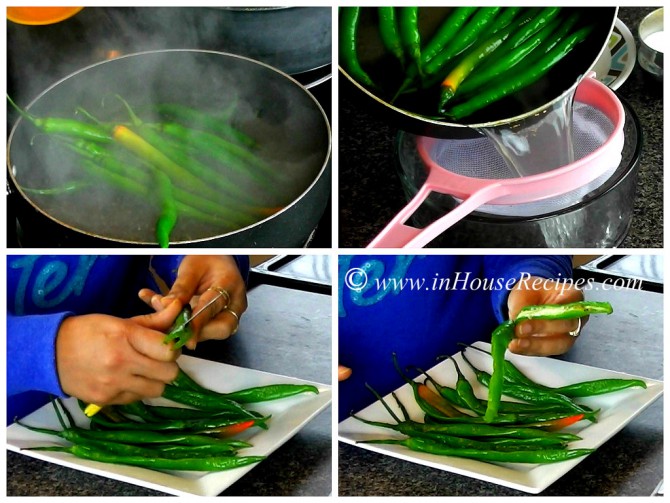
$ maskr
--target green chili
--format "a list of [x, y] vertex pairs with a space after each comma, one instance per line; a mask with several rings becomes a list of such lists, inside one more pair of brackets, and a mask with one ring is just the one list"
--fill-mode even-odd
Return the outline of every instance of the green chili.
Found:
[[190, 446], [205, 446], [209, 445], [218, 446], [223, 450], [227, 449], [228, 447], [236, 449], [250, 447], [251, 444], [238, 440], [215, 437], [210, 435], [178, 432], [145, 430], [138, 429], [130, 430], [93, 430], [79, 429], [78, 435], [108, 442], [119, 442], [133, 444], [170, 444]]
[[210, 397], [214, 403], [221, 399], [229, 401], [233, 401], [239, 404], [257, 403], [276, 400], [286, 398], [300, 394], [307, 393], [319, 394], [319, 390], [316, 386], [307, 384], [295, 384], [291, 383], [266, 385], [247, 388], [225, 393], [217, 392], [203, 387], [191, 378], [185, 372], [181, 371], [178, 374], [177, 380], [173, 383], [177, 388], [188, 389]]
[[[562, 407], [575, 413], [584, 413], [586, 418], [595, 422], [595, 415], [596, 411], [592, 411], [583, 406], [577, 405], [566, 396], [536, 387], [521, 384], [507, 383], [502, 382], [501, 385], [501, 393], [514, 398], [540, 405], [553, 405]], [[463, 355], [464, 360], [472, 368], [476, 375], [478, 381], [491, 389], [492, 375], [478, 369]]]
[[189, 376], [183, 369], [179, 368], [178, 374], [176, 378], [172, 383], [175, 386], [185, 389], [189, 389], [194, 391], [198, 391], [205, 392], [210, 391], [202, 386]]
[[561, 7], [544, 7], [537, 16], [535, 16], [522, 26], [514, 33], [509, 38], [505, 43], [503, 49], [505, 51], [510, 51], [518, 47], [529, 38], [551, 23], [554, 19], [558, 17], [561, 11]]
[[547, 432], [534, 428], [515, 425], [494, 425], [482, 423], [467, 422], [447, 423], [421, 423], [407, 419], [403, 421], [396, 415], [385, 401], [370, 386], [365, 385], [372, 391], [389, 414], [397, 424], [393, 424], [366, 420], [351, 414], [357, 419], [370, 425], [393, 429], [408, 435], [426, 434], [437, 435], [446, 435], [462, 437], [490, 437], [521, 438], [525, 439], [538, 438], [551, 439], [558, 442], [565, 442], [581, 439], [577, 435], [566, 433], [559, 433]]
[[390, 439], [385, 439], [361, 441], [357, 443], [392, 444], [405, 446], [414, 451], [439, 455], [461, 457], [485, 461], [525, 463], [550, 463], [564, 461], [577, 458], [592, 453], [595, 449], [548, 450], [536, 451], [497, 451], [493, 450], [487, 451], [477, 449], [457, 448], [448, 447], [438, 442], [423, 438], [410, 438], [404, 440]]
[[481, 437], [481, 439], [451, 435], [440, 432], [428, 431], [425, 428], [417, 427], [418, 423], [407, 421], [395, 424], [367, 420], [352, 414], [353, 418], [371, 426], [379, 427], [393, 430], [408, 436], [429, 439], [451, 447], [499, 450], [530, 450], [545, 449], [548, 447], [557, 447], [565, 445], [565, 441], [560, 439], [546, 438], [531, 438], [527, 439], [509, 438]]
[[[441, 397], [434, 393], [425, 385], [412, 380], [403, 373], [398, 363], [395, 352], [392, 356], [394, 366], [399, 375], [410, 385], [413, 391], [415, 399], [420, 408], [426, 413], [438, 419], [448, 419], [454, 417], [464, 416], [465, 414], [460, 411], [447, 402], [443, 401], [439, 402], [435, 399]], [[370, 386], [366, 387], [374, 392]]]
[[473, 387], [463, 374], [456, 360], [451, 355], [447, 355], [454, 365], [457, 375], [456, 390], [459, 396], [471, 411], [472, 410], [480, 415], [484, 414], [486, 411], [482, 407], [480, 401], [475, 395]]
[[263, 460], [265, 456], [234, 456], [170, 459], [171, 458], [121, 455], [81, 445], [74, 445], [69, 447], [34, 447], [26, 450], [61, 452], [66, 452], [80, 458], [107, 463], [124, 464], [162, 470], [214, 471], [233, 469], [257, 463]]
[[339, 52], [342, 64], [351, 77], [363, 85], [371, 89], [377, 89], [376, 85], [368, 74], [361, 65], [358, 57], [357, 46], [357, 36], [360, 17], [360, 7], [340, 7], [340, 14]]
[[[83, 159], [80, 164], [88, 173], [119, 189], [145, 198], [151, 196], [148, 186], [144, 186], [136, 180], [109, 170], [108, 168], [115, 162], [110, 157], [109, 162], [104, 162], [104, 166], [89, 159]], [[216, 216], [189, 205], [181, 199], [184, 194], [188, 194], [187, 199], [195, 199], [194, 203], [200, 205], [206, 201], [202, 199], [200, 201], [189, 193], [185, 193], [175, 189], [177, 199], [176, 203], [178, 212], [186, 217], [195, 219], [211, 225], [223, 226], [227, 225], [222, 216]], [[232, 217], [227, 222], [237, 222], [236, 217]]]
[[400, 36], [397, 15], [395, 7], [378, 7], [379, 31], [382, 42], [388, 51], [404, 65], [405, 55], [402, 41]]
[[160, 171], [155, 171], [155, 177], [157, 182], [161, 211], [156, 223], [155, 230], [156, 238], [158, 243], [161, 248], [165, 248], [169, 247], [172, 232], [177, 224], [178, 218], [178, 213], [177, 204], [174, 197], [173, 187], [169, 177]]
[[569, 319], [574, 319], [587, 316], [593, 314], [611, 314], [614, 310], [609, 302], [582, 301], [565, 304], [549, 304], [533, 306], [527, 306], [521, 309], [516, 318], [514, 323], [518, 323], [525, 320], [536, 319], [546, 319], [550, 320]]
[[154, 128], [178, 139], [193, 147], [201, 154], [209, 157], [221, 163], [238, 174], [252, 178], [257, 183], [267, 189], [275, 188], [273, 180], [279, 175], [276, 171], [262, 159], [247, 149], [216, 135], [203, 131], [188, 128], [178, 123], [170, 122], [150, 125]]
[[[509, 360], [505, 359], [504, 362], [504, 380], [511, 383], [522, 384], [530, 386], [535, 386], [546, 389], [546, 387], [539, 385], [528, 377]], [[466, 349], [470, 348], [481, 352], [490, 356], [491, 353], [481, 348], [475, 346], [467, 345]], [[472, 368], [471, 363], [470, 366]]]
[[137, 456], [141, 456], [147, 458], [152, 458], [159, 457], [169, 459], [176, 459], [219, 456], [236, 456], [237, 450], [229, 445], [222, 447], [210, 445], [194, 446], [160, 446], [146, 447], [133, 444], [127, 444], [111, 442], [107, 442], [93, 439], [81, 439], [76, 445], [84, 446], [120, 455]]
[[[372, 391], [379, 401], [396, 423], [394, 424], [367, 420], [351, 414], [356, 419], [369, 425], [384, 428], [389, 428], [409, 436], [425, 436], [436, 437], [442, 435], [461, 437], [494, 437], [520, 439], [546, 439], [545, 445], [567, 442], [579, 440], [579, 436], [569, 433], [555, 433], [539, 430], [534, 427], [528, 427], [521, 425], [495, 425], [482, 423], [466, 422], [447, 423], [433, 422], [418, 423], [407, 418], [403, 421], [394, 413], [383, 398], [370, 386], [365, 385]], [[456, 420], [465, 418], [454, 418]]]
[[[227, 199], [236, 201], [236, 205], [249, 210], [249, 198], [240, 193], [239, 187], [235, 186], [227, 177], [198, 161], [192, 153], [187, 152], [188, 145], [186, 137], [174, 139], [170, 141], [164, 138], [156, 131], [157, 125], [145, 124], [135, 112], [127, 101], [117, 94], [116, 96], [124, 106], [136, 131], [144, 140], [164, 154], [177, 165], [181, 166], [199, 180], [216, 187], [206, 187], [201, 194], [213, 201], [219, 201], [224, 194]], [[189, 117], [199, 114], [195, 110], [170, 104], [159, 106], [164, 113], [170, 112], [175, 115]], [[183, 128], [186, 135], [187, 129]]]
[[[537, 383], [528, 377], [509, 360], [505, 360], [505, 380], [513, 384], [519, 384], [538, 388], [542, 390], [557, 393], [572, 398], [586, 397], [614, 392], [633, 387], [637, 387], [646, 388], [646, 382], [639, 379], [621, 379], [615, 378], [607, 379], [601, 379], [576, 383], [559, 387], [551, 387]], [[488, 352], [475, 346], [466, 346], [485, 353], [491, 355]]]
[[186, 405], [202, 410], [209, 410], [213, 412], [228, 411], [237, 411], [241, 417], [255, 418], [258, 416], [244, 408], [237, 402], [227, 398], [221, 397], [211, 393], [205, 393], [182, 389], [171, 385], [165, 385], [162, 397], [181, 404]]
[[[557, 405], [537, 404], [517, 402], [513, 402], [502, 400], [499, 407], [499, 412], [504, 415], [513, 414], [531, 414], [555, 412], [565, 412], [567, 408]], [[435, 387], [439, 394], [459, 407], [466, 408], [471, 408], [459, 395], [457, 390], [440, 384], [425, 371], [417, 369], [424, 374], [429, 382]], [[482, 399], [478, 399], [479, 404], [477, 410], [471, 409], [480, 415], [484, 414], [486, 409], [487, 401]], [[505, 375], [507, 376], [507, 370]]]
[[424, 68], [426, 75], [435, 75], [439, 73], [452, 58], [464, 51], [474, 43], [494, 21], [495, 17], [501, 8], [499, 7], [483, 7], [478, 9], [472, 17], [458, 33], [456, 39], [430, 60], [430, 61]]
[[219, 430], [225, 428], [243, 425], [247, 428], [255, 425], [260, 427], [267, 426], [265, 422], [268, 418], [263, 418], [259, 419], [255, 417], [251, 418], [246, 417], [242, 418], [218, 418], [214, 417], [208, 418], [188, 420], [187, 419], [167, 420], [161, 422], [145, 423], [131, 421], [117, 422], [111, 421], [98, 415], [91, 416], [91, 421], [96, 424], [105, 428], [113, 430], [139, 430], [162, 431], [181, 431], [195, 433], [199, 433]]
[[441, 25], [422, 51], [422, 64], [426, 64], [440, 52], [444, 48], [449, 44], [463, 25], [477, 9], [477, 7], [456, 7], [449, 15]]
[[424, 67], [441, 51], [447, 46], [461, 27], [467, 20], [478, 8], [474, 7], [458, 7], [453, 11], [441, 25], [424, 48], [421, 51], [421, 57], [420, 66], [415, 63], [408, 68], [404, 80], [396, 94], [391, 100], [391, 104], [402, 94], [414, 84], [419, 75], [419, 66]]
[[255, 140], [238, 129], [234, 128], [228, 121], [205, 114], [200, 111], [180, 104], [168, 103], [158, 104], [156, 108], [160, 113], [186, 125], [192, 126], [196, 128], [203, 128], [210, 132], [232, 141], [248, 147], [252, 147], [256, 144]]
[[480, 64], [490, 56], [490, 54], [497, 50], [509, 36], [519, 29], [527, 20], [523, 19], [501, 30], [482, 42], [477, 44], [470, 50], [463, 57], [444, 79], [441, 84], [439, 106], [439, 110], [443, 111], [446, 104], [454, 95], [458, 89], [462, 81]]
[[74, 119], [49, 117], [47, 118], [38, 118], [22, 109], [7, 95], [7, 99], [14, 109], [25, 119], [34, 125], [38, 129], [47, 134], [63, 135], [73, 137], [104, 143], [110, 143], [113, 139], [108, 132], [96, 125], [87, 124]]
[[161, 421], [162, 418], [155, 416], [151, 411], [148, 406], [141, 401], [137, 401], [127, 404], [117, 405], [118, 410], [125, 415], [133, 415], [141, 419], [146, 422], [150, 422]]
[[639, 387], [645, 389], [647, 386], [645, 381], [637, 379], [599, 379], [601, 380], [588, 381], [550, 389], [557, 393], [573, 398], [599, 395], [619, 391], [633, 387]]
[[445, 115], [453, 120], [459, 120], [470, 115], [479, 110], [534, 83], [546, 74], [573, 49], [576, 45], [585, 40], [591, 31], [593, 27], [585, 27], [560, 42], [550, 51], [539, 60], [521, 70], [513, 69], [509, 79], [501, 78], [500, 83], [484, 90], [474, 97], [445, 111]]
[[505, 55], [492, 61], [487, 61], [487, 65], [479, 71], [465, 78], [459, 89], [459, 95], [470, 93], [478, 90], [483, 85], [493, 80], [498, 76], [516, 65], [530, 54], [560, 26], [562, 19], [556, 19], [530, 38], [514, 49], [507, 52], [505, 48], [506, 43], [501, 46], [499, 52]]
[[493, 332], [491, 342], [491, 350], [493, 361], [493, 371], [489, 388], [487, 408], [484, 417], [485, 420], [491, 422], [496, 418], [500, 404], [503, 388], [505, 353], [509, 344], [514, 336], [514, 322], [509, 319], [498, 326]]
[[419, 75], [423, 73], [422, 69], [421, 50], [421, 38], [418, 23], [418, 7], [401, 7], [399, 15], [399, 31], [401, 40], [406, 51], [417, 68]]
[[175, 419], [199, 419], [217, 417], [239, 417], [238, 413], [234, 411], [224, 411], [216, 412], [182, 407], [170, 406], [162, 406], [146, 405], [146, 407], [152, 415], [159, 419], [156, 420]]
[[189, 172], [168, 158], [165, 154], [149, 143], [136, 133], [125, 126], [119, 125], [114, 127], [113, 136], [118, 143], [126, 148], [131, 152], [150, 163], [163, 172], [173, 180], [179, 180], [183, 183], [188, 182], [186, 186], [188, 190], [195, 194], [200, 194], [202, 190], [206, 193], [209, 187], [191, 176]]
[[304, 393], [310, 393], [319, 394], [319, 390], [316, 386], [304, 384], [275, 384], [248, 388], [233, 392], [218, 394], [219, 395], [243, 404], [254, 403], [276, 400], [293, 396]]
[[519, 7], [508, 7], [503, 9], [501, 13], [497, 16], [493, 22], [489, 27], [487, 34], [488, 35], [494, 34], [500, 30], [504, 29], [514, 21], [519, 13], [523, 11], [523, 8]]
[[163, 339], [163, 343], [166, 344], [173, 341], [173, 349], [175, 350], [184, 346], [194, 335], [189, 323], [192, 313], [191, 306], [187, 304], [183, 308], [173, 323], [173, 325]]

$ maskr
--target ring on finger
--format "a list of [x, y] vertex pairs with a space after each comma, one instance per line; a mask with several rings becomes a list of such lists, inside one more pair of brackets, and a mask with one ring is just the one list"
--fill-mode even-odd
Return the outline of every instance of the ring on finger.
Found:
[[577, 320], [578, 324], [576, 329], [572, 331], [568, 332], [568, 336], [569, 335], [576, 338], [577, 337], [581, 334], [580, 333], [582, 327], [582, 323], [581, 318], [578, 318]]
[[226, 309], [230, 303], [230, 295], [227, 290], [217, 286], [213, 286], [208, 288], [208, 290], [218, 292], [220, 296], [224, 297], [225, 299], [225, 303], [222, 310]]
[[233, 335], [238, 331], [240, 322], [240, 316], [233, 310], [227, 307], [223, 310], [223, 312], [227, 312], [231, 314], [235, 319], [235, 326], [229, 335]]

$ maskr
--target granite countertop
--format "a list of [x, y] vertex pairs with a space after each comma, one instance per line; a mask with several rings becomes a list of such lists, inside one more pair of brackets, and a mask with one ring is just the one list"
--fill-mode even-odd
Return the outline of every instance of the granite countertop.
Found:
[[[266, 372], [327, 384], [331, 383], [331, 296], [261, 284], [248, 292], [249, 307], [243, 317], [238, 334], [225, 341], [212, 341], [201, 344], [195, 352], [185, 352], [193, 356]], [[332, 490], [332, 429], [331, 410], [329, 406], [260, 464], [223, 492], [221, 496], [328, 496]], [[7, 451], [7, 496], [160, 496], [164, 493], [53, 464]]]
[[[376, 117], [349, 96], [341, 84], [339, 116], [339, 242], [341, 247], [365, 247], [405, 205], [406, 199], [398, 176], [395, 143], [398, 130]], [[627, 248], [659, 248], [663, 246], [662, 236], [663, 216], [663, 115], [662, 84], [651, 79], [636, 63], [632, 73], [615, 93], [628, 102], [640, 121], [644, 139], [631, 225], [628, 233], [619, 246]], [[638, 45], [637, 26], [640, 20], [655, 8], [637, 7], [621, 7], [618, 16], [632, 32]]]
[[[663, 294], [634, 290], [604, 291], [601, 284], [594, 283], [598, 300], [610, 301], [616, 310], [611, 316], [592, 316], [583, 330], [575, 346], [559, 359], [658, 380], [663, 380]], [[540, 496], [650, 496], [663, 476], [663, 401], [661, 397], [573, 469], [542, 492]], [[340, 442], [339, 447], [339, 496], [519, 496], [525, 493], [498, 485], [382, 455]]]

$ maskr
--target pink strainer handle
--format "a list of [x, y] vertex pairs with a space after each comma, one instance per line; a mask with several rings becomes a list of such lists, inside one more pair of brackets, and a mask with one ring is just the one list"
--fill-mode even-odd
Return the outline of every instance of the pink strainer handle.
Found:
[[481, 206], [500, 197], [507, 195], [509, 191], [508, 187], [494, 182], [473, 194], [451, 211], [423, 229], [418, 229], [404, 224], [415, 212], [433, 191], [433, 187], [429, 183], [424, 184], [415, 196], [374, 239], [367, 248], [386, 248], [423, 247], [439, 236], [447, 229]]

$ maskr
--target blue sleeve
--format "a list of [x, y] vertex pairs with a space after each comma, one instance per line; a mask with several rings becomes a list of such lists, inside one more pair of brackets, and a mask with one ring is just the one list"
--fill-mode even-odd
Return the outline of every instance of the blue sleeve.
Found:
[[15, 316], [8, 313], [7, 326], [8, 334], [16, 334], [7, 340], [7, 394], [10, 396], [32, 390], [45, 392], [60, 396], [65, 395], [59, 383], [56, 361], [56, 337], [62, 321], [74, 313], [64, 312], [62, 313], [37, 315]]
[[[572, 277], [572, 261], [571, 256], [567, 255], [556, 256], [552, 255], [542, 256], [530, 256], [496, 255], [486, 257], [484, 266], [486, 277], [502, 279], [505, 285], [512, 285], [524, 277], [535, 276], [550, 279], [568, 279]], [[503, 322], [507, 317], [507, 300], [510, 289], [506, 288], [492, 290], [491, 300], [493, 309], [498, 322]]]
[[[178, 270], [181, 263], [184, 258], [184, 255], [158, 255], [151, 258], [150, 267], [161, 280], [164, 281], [168, 288], [173, 284], [176, 279]], [[158, 292], [162, 291], [155, 278], [152, 274], [148, 274], [151, 288]]]
[[250, 269], [250, 260], [248, 255], [235, 255], [233, 257], [237, 265], [241, 275], [244, 280], [245, 284], [248, 284], [249, 273]]

